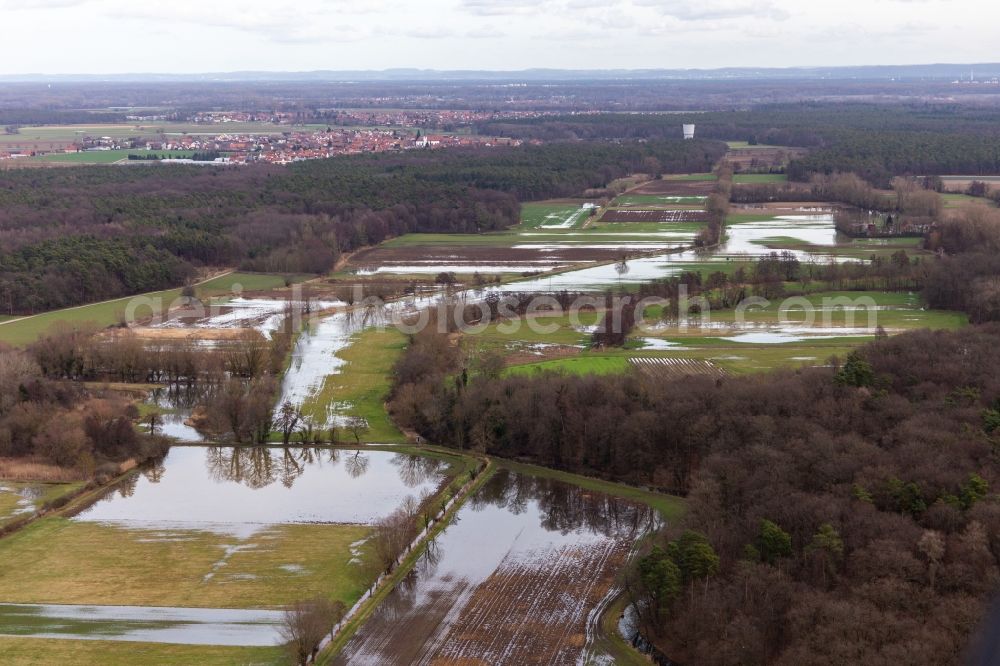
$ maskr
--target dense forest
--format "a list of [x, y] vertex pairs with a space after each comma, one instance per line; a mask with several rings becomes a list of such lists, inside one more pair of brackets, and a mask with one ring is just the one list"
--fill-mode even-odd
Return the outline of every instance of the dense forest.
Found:
[[944, 221], [928, 240], [929, 249], [940, 250], [943, 256], [927, 264], [927, 274], [922, 295], [931, 307], [966, 311], [973, 322], [1000, 321], [1000, 210], [977, 207], [968, 210], [956, 218]]
[[[672, 390], [691, 394], [687, 416], [701, 424], [706, 441], [689, 497], [689, 515], [660, 539], [660, 549], [638, 560], [633, 592], [646, 603], [646, 629], [663, 651], [685, 664], [956, 663], [1000, 578], [1000, 506], [992, 492], [998, 481], [995, 456], [1000, 388], [995, 378], [1000, 330], [994, 326], [951, 333], [916, 332], [873, 343], [838, 368], [732, 381], [716, 388], [694, 380]], [[700, 552], [684, 543], [704, 539]]]
[[1000, 136], [985, 137], [974, 134], [943, 134], [927, 132], [882, 131], [875, 133], [863, 131], [844, 131], [833, 136], [820, 148], [790, 163], [788, 173], [789, 179], [803, 181], [817, 173], [854, 172], [880, 188], [887, 186], [894, 176], [899, 174], [918, 175], [936, 174], [991, 175], [1000, 173]]
[[695, 123], [700, 138], [747, 141], [758, 144], [810, 147], [810, 155], [792, 161], [787, 172], [792, 180], [806, 181], [816, 173], [854, 172], [879, 187], [887, 187], [893, 175], [964, 174], [1000, 174], [1000, 110], [953, 104], [835, 104], [801, 103], [755, 106], [752, 110], [668, 115], [599, 114], [540, 118], [482, 124], [480, 130], [489, 134], [548, 140], [653, 139], [678, 137], [681, 123]]
[[22, 126], [43, 125], [76, 124], [121, 123], [126, 121], [126, 114], [117, 112], [105, 111], [66, 110], [27, 108], [7, 108], [0, 110], [0, 125], [15, 128]]
[[340, 254], [411, 231], [475, 233], [505, 228], [519, 221], [519, 200], [571, 196], [637, 170], [650, 157], [656, 158], [665, 173], [706, 171], [724, 154], [725, 146], [719, 142], [674, 140], [648, 143], [551, 145], [352, 156], [303, 162], [284, 167], [260, 166], [211, 169], [165, 165], [150, 169], [94, 167], [0, 172], [0, 305], [5, 313], [29, 313], [183, 284], [198, 266], [235, 266], [254, 271], [322, 273], [331, 268]]
[[582, 114], [531, 118], [483, 123], [478, 127], [484, 134], [548, 140], [641, 138], [646, 139], [673, 138], [679, 134], [681, 123], [695, 123], [698, 137], [725, 140], [752, 140], [761, 144], [801, 146], [822, 146], [827, 137], [839, 131], [940, 133], [1000, 137], [997, 121], [1000, 117], [1000, 110], [992, 107], [938, 103], [919, 103], [894, 104], [802, 102], [775, 104], [758, 104], [749, 109], [698, 113], [644, 114]]

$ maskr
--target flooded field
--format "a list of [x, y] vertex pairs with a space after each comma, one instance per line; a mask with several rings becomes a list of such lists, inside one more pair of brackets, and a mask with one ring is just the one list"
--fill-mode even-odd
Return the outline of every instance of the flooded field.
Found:
[[434, 258], [424, 261], [406, 264], [400, 263], [392, 263], [371, 267], [365, 267], [358, 270], [358, 275], [372, 275], [384, 273], [403, 274], [420, 274], [435, 275], [439, 273], [471, 274], [476, 272], [492, 274], [497, 273], [519, 273], [546, 272], [562, 268], [562, 264], [554, 264], [549, 260], [534, 260], [529, 263], [485, 263], [481, 264], [463, 263], [442, 263]]
[[[0, 635], [204, 645], [274, 646], [281, 606], [319, 594], [354, 604], [370, 585], [371, 525], [406, 501], [436, 491], [452, 472], [450, 464], [437, 459], [379, 451], [175, 446], [160, 466], [144, 471], [71, 519], [48, 519], [0, 543], [0, 560], [24, 562], [16, 578], [0, 569]], [[599, 631], [599, 616], [615, 592], [615, 578], [636, 543], [660, 518], [648, 507], [529, 474], [500, 470], [469, 501], [336, 658], [337, 664], [558, 664], [611, 663]], [[586, 267], [558, 274], [458, 292], [472, 303], [491, 291], [594, 290], [666, 277], [684, 270], [753, 259], [784, 245], [801, 261], [834, 261], [838, 239], [829, 210], [780, 210], [729, 224], [725, 244], [707, 251], [690, 250], [697, 227], [683, 223], [691, 211], [652, 210], [657, 206], [693, 202], [709, 184], [694, 181], [652, 186], [653, 192], [633, 194], [635, 210], [618, 213], [623, 221], [601, 225], [584, 205], [539, 207], [534, 219], [494, 247], [495, 235], [463, 256], [453, 246], [397, 246], [372, 250], [375, 262], [358, 273], [531, 273], [573, 265]], [[661, 378], [698, 374], [711, 376], [794, 363], [821, 364], [848, 339], [869, 336], [872, 331], [837, 314], [821, 325], [777, 320], [768, 310], [738, 325], [727, 317], [682, 334], [653, 327], [609, 365]], [[295, 342], [278, 401], [307, 407], [316, 427], [340, 426], [358, 410], [330, 378], [345, 378], [359, 365], [375, 367], [370, 354], [387, 354], [392, 338], [370, 342], [371, 328], [392, 323], [394, 313], [433, 305], [440, 292], [374, 307], [349, 309], [332, 299], [315, 307], [333, 311], [311, 321]], [[236, 298], [203, 315], [175, 316], [159, 330], [181, 336], [187, 331], [219, 331], [206, 345], [223, 343], [238, 330], [276, 331], [287, 311], [281, 299]], [[149, 400], [164, 414], [158, 431], [184, 442], [202, 442], [202, 436], [186, 422], [200, 396], [160, 389]], [[525, 336], [525, 354], [556, 364], [582, 353], [592, 329], [585, 326], [553, 337]], [[909, 299], [876, 304], [890, 333], [925, 320], [927, 314]], [[19, 516], [40, 500], [15, 488], [0, 488], [0, 499], [15, 497], [9, 511]], [[632, 253], [623, 265], [586, 265]], [[603, 360], [587, 357], [579, 364], [594, 371]], [[39, 581], [28, 590], [20, 584], [21, 576]]]
[[194, 389], [190, 390], [180, 387], [168, 387], [164, 386], [153, 390], [146, 402], [150, 405], [156, 407], [160, 415], [160, 421], [157, 427], [157, 433], [174, 438], [180, 442], [189, 443], [202, 442], [205, 436], [187, 422], [191, 415], [193, 408], [201, 401], [202, 393]]
[[[352, 258], [353, 272], [360, 276], [383, 275], [412, 275], [432, 278], [441, 272], [469, 276], [477, 272], [483, 275], [502, 275], [545, 272], [576, 264], [605, 259], [608, 252], [589, 247], [585, 242], [590, 238], [590, 234], [571, 232], [561, 233], [532, 232], [524, 234], [512, 233], [490, 236], [454, 236], [452, 244], [446, 244], [378, 247]], [[521, 239], [552, 247], [552, 251], [541, 251], [531, 243], [521, 244]], [[483, 239], [493, 240], [496, 245], [480, 246], [472, 244]]]
[[194, 447], [174, 446], [156, 471], [140, 475], [125, 493], [117, 489], [73, 519], [77, 521], [97, 522], [150, 529], [196, 529], [221, 530], [228, 533], [245, 533], [272, 524], [305, 523], [369, 524], [393, 511], [406, 496], [432, 492], [444, 478], [445, 464], [437, 459], [380, 451], [292, 448], [242, 447]]
[[593, 656], [598, 609], [613, 587], [615, 573], [624, 563], [636, 539], [656, 524], [657, 516], [650, 508], [564, 483], [501, 469], [461, 508], [454, 523], [435, 539], [410, 576], [391, 593], [333, 662], [337, 664], [577, 664]]
[[83, 481], [62, 483], [21, 482], [5, 481], [0, 481], [0, 525], [30, 516], [43, 507], [46, 503], [57, 499], [62, 496], [71, 494], [79, 489], [84, 485]]
[[394, 511], [407, 499], [435, 492], [451, 473], [448, 461], [437, 458], [376, 450], [244, 447], [174, 447], [160, 465], [142, 471], [72, 518], [50, 516], [0, 541], [0, 562], [21, 562], [16, 572], [0, 566], [0, 635], [31, 636], [235, 646], [273, 646], [277, 641], [276, 629], [283, 605], [320, 595], [352, 605], [375, 577], [367, 564], [371, 524]]
[[[221, 302], [204, 305], [198, 304], [176, 310], [164, 321], [154, 327], [164, 329], [182, 328], [199, 330], [208, 329], [237, 329], [252, 328], [266, 335], [278, 329], [285, 318], [290, 306], [303, 307], [304, 303], [272, 298], [250, 298], [236, 297]], [[314, 310], [325, 310], [346, 305], [345, 303], [335, 300], [314, 300], [309, 305]]]
[[[727, 238], [723, 244], [710, 250], [686, 250], [648, 257], [640, 257], [628, 261], [624, 271], [618, 265], [603, 265], [515, 282], [510, 286], [525, 291], [540, 291], [565, 289], [600, 290], [620, 283], [634, 284], [667, 277], [691, 269], [694, 265], [708, 262], [748, 260], [772, 252], [766, 245], [769, 239], [791, 239], [820, 248], [836, 246], [837, 235], [832, 214], [819, 213], [815, 214], [781, 215], [772, 219], [734, 224], [727, 227]], [[790, 250], [801, 261], [829, 261], [835, 258], [820, 252], [810, 252], [802, 250]]]
[[0, 630], [6, 635], [46, 638], [66, 638], [199, 645], [254, 646], [273, 646], [281, 641], [279, 630], [284, 611], [114, 606], [32, 604], [0, 604]]
[[[346, 362], [338, 353], [349, 346], [354, 335], [368, 327], [385, 321], [386, 312], [367, 312], [354, 311], [334, 314], [310, 323], [298, 338], [291, 354], [291, 361], [282, 379], [281, 392], [276, 408], [287, 401], [295, 405], [302, 406], [315, 397], [322, 389], [329, 376], [339, 373]], [[326, 427], [338, 423], [343, 417], [336, 405], [330, 404], [325, 419], [315, 423], [319, 427]]]
[[624, 208], [610, 210], [602, 216], [601, 221], [606, 222], [619, 222], [623, 223], [636, 222], [674, 222], [697, 221], [708, 221], [708, 213], [701, 210], [657, 210]]
[[[691, 245], [705, 214], [696, 208], [645, 210], [602, 210], [592, 202], [527, 202], [522, 206], [521, 224], [506, 231], [482, 234], [410, 234], [387, 242], [376, 248], [361, 251], [352, 257], [350, 270], [359, 275], [393, 274], [418, 277], [449, 271], [461, 276], [481, 275], [504, 276], [553, 271], [594, 262], [613, 260], [625, 251], [652, 251]], [[682, 204], [657, 199], [655, 205], [678, 206]], [[699, 200], [683, 204], [700, 204]]]
[[33, 513], [37, 507], [38, 501], [45, 490], [39, 484], [13, 484], [0, 482], [0, 521], [19, 516]]

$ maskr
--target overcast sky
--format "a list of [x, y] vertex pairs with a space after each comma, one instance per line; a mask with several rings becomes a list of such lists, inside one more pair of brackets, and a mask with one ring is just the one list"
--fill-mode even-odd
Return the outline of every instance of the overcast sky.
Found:
[[739, 66], [788, 66], [1000, 61], [1000, 3], [993, 0], [527, 0], [301, 0], [291, 3], [269, 0], [0, 0], [0, 74], [46, 73], [211, 72], [246, 70], [280, 71], [381, 69], [399, 67], [512, 70], [536, 67], [569, 68], [681, 68]]

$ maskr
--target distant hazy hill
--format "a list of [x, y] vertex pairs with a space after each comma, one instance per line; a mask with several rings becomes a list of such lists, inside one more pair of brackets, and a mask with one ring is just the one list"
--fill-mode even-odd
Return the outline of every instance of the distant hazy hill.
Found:
[[976, 79], [1000, 77], [1000, 63], [884, 65], [847, 67], [679, 69], [595, 70], [534, 69], [513, 71], [397, 69], [358, 71], [267, 72], [261, 71], [191, 74], [150, 73], [110, 74], [34, 74], [0, 75], [1, 82], [87, 82], [100, 81], [123, 82], [266, 81], [397, 81], [464, 80], [525, 81], [646, 79], [713, 80], [737, 79], [750, 80], [770, 79], [779, 80], [801, 79], [876, 80], [902, 79], [915, 80], [943, 80], [968, 79], [974, 74]]

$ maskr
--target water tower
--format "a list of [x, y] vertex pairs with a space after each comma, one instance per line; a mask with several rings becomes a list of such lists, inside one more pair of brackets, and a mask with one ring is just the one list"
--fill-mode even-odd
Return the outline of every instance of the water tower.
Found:
[[686, 140], [693, 139], [695, 132], [695, 124], [682, 124], [683, 132], [683, 138]]

